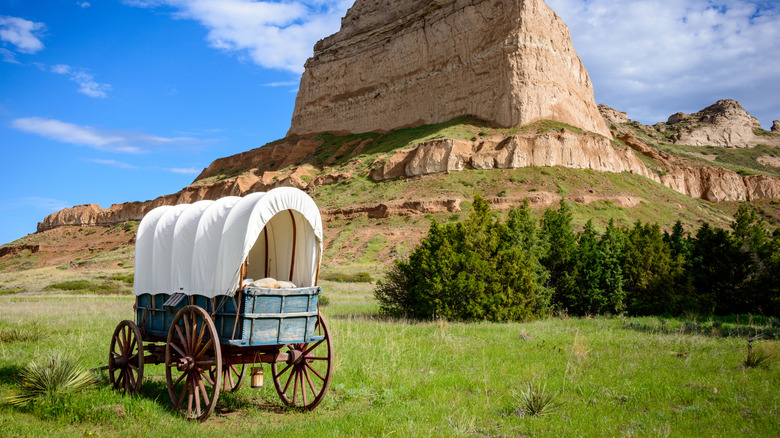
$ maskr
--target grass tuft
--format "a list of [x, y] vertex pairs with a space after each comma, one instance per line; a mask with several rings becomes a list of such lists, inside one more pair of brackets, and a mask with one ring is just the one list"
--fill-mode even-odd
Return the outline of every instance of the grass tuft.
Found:
[[562, 391], [548, 391], [545, 384], [537, 382], [529, 382], [524, 390], [521, 390], [513, 396], [519, 405], [516, 411], [518, 415], [522, 417], [527, 415], [540, 417], [555, 412], [563, 403], [558, 399]]
[[85, 389], [94, 384], [95, 380], [88, 370], [84, 369], [79, 362], [67, 355], [59, 353], [55, 353], [45, 359], [31, 362], [20, 372], [19, 394], [6, 398], [9, 404], [23, 407], [37, 400], [66, 392], [73, 392]]
[[0, 343], [29, 342], [37, 342], [45, 337], [46, 333], [37, 323], [33, 323], [24, 328], [20, 328], [0, 329]]
[[757, 336], [748, 339], [748, 349], [746, 358], [743, 363], [745, 367], [750, 368], [762, 367], [766, 368], [776, 359], [776, 351], [769, 351], [762, 345], [758, 345], [754, 346], [753, 343], [761, 336]]

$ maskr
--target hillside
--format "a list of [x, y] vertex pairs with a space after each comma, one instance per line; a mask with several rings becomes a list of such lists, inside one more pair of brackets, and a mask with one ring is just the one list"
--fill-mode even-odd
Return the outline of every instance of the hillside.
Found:
[[[106, 269], [132, 266], [134, 230], [144, 206], [159, 204], [205, 188], [215, 199], [221, 195], [214, 187], [236, 187], [249, 180], [265, 181], [267, 188], [283, 185], [296, 185], [307, 190], [320, 207], [325, 221], [324, 269], [342, 269], [346, 266], [363, 266], [375, 273], [382, 269], [377, 264], [407, 254], [427, 230], [432, 220], [445, 221], [456, 220], [468, 211], [474, 195], [484, 195], [499, 213], [528, 198], [537, 214], [564, 199], [572, 204], [578, 226], [590, 219], [602, 226], [611, 219], [624, 226], [636, 221], [657, 222], [668, 228], [679, 218], [690, 230], [705, 222], [727, 228], [739, 202], [731, 201], [714, 203], [684, 195], [648, 177], [626, 171], [614, 172], [553, 166], [452, 170], [432, 171], [426, 174], [377, 179], [373, 175], [401, 151], [415, 150], [421, 144], [443, 141], [497, 143], [513, 136], [541, 137], [560, 134], [599, 137], [556, 122], [541, 122], [517, 129], [496, 128], [474, 118], [460, 118], [446, 123], [399, 130], [382, 134], [375, 133], [341, 136], [323, 134], [310, 139], [288, 138], [242, 154], [241, 159], [233, 157], [217, 160], [181, 193], [145, 203], [126, 203], [104, 211], [117, 214], [101, 216], [112, 221], [103, 224], [94, 206], [70, 217], [84, 222], [70, 225], [54, 226], [5, 245], [0, 250], [0, 270], [7, 272], [47, 266]], [[665, 162], [733, 171], [735, 175], [776, 175], [777, 168], [767, 168], [758, 159], [764, 155], [775, 156], [780, 150], [767, 146], [741, 149], [679, 146], [661, 142], [652, 144], [640, 126], [630, 121], [615, 127], [616, 140], [608, 141], [615, 152], [631, 152], [621, 139], [628, 134], [648, 141], [644, 145], [659, 156], [635, 154], [636, 160], [655, 175], [663, 175]], [[309, 141], [318, 146], [293, 163], [274, 163], [268, 152], [282, 145]], [[754, 200], [752, 204], [772, 224], [780, 224], [780, 200]], [[698, 157], [696, 149], [718, 157], [712, 160]]]

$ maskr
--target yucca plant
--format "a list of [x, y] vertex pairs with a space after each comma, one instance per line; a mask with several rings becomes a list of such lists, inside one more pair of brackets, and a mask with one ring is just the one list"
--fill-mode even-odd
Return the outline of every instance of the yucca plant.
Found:
[[55, 353], [41, 360], [32, 360], [20, 373], [18, 394], [7, 398], [10, 404], [18, 406], [26, 406], [31, 402], [42, 397], [48, 397], [62, 392], [82, 390], [94, 384], [95, 380], [88, 370], [84, 369], [78, 361], [67, 355], [59, 353]]
[[760, 367], [758, 366], [766, 367], [774, 360], [776, 351], [768, 351], [760, 345], [754, 347], [753, 342], [763, 337], [760, 335], [748, 339], [747, 357], [743, 363], [745, 367], [751, 368]]
[[521, 416], [529, 415], [534, 416], [542, 416], [556, 411], [562, 404], [558, 399], [560, 395], [561, 391], [548, 391], [545, 384], [529, 382], [526, 388], [516, 393], [514, 397], [519, 405], [516, 412]]

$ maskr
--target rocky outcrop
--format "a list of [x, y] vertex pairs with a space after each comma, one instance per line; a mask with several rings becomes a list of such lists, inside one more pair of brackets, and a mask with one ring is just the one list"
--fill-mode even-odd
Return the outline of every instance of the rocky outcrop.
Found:
[[24, 251], [29, 251], [32, 253], [38, 253], [42, 249], [42, 245], [36, 244], [23, 244], [19, 245], [8, 245], [0, 246], [0, 257], [8, 255], [13, 255], [18, 254]]
[[776, 120], [774, 120], [771, 128], [771, 132], [780, 134], [780, 121]]
[[499, 140], [468, 141], [464, 140], [443, 139], [431, 140], [421, 143], [413, 148], [396, 151], [382, 163], [377, 162], [370, 174], [371, 179], [377, 182], [404, 177], [410, 177], [469, 169], [502, 169], [535, 166], [559, 166], [608, 172], [629, 172], [651, 177], [651, 173], [630, 149], [617, 150], [613, 148], [609, 139], [592, 135], [575, 133], [564, 129], [556, 132], [530, 136], [515, 135]]
[[385, 131], [407, 126], [439, 123], [464, 115], [472, 115], [502, 127], [515, 127], [543, 119], [555, 120], [609, 137], [609, 132], [595, 105], [591, 81], [571, 42], [568, 27], [542, 0], [357, 0], [342, 21], [341, 31], [315, 44], [313, 57], [307, 61], [297, 97], [289, 134], [301, 135], [323, 132], [351, 132]]
[[406, 216], [416, 214], [427, 214], [445, 212], [456, 212], [460, 211], [461, 199], [428, 199], [426, 200], [416, 201], [398, 200], [375, 204], [367, 204], [357, 205], [345, 208], [321, 210], [322, 218], [326, 221], [337, 219], [352, 219], [363, 216], [371, 218], [385, 218], [393, 216]]
[[753, 129], [761, 129], [760, 122], [749, 114], [739, 103], [730, 99], [717, 101], [718, 102], [694, 114], [677, 113], [669, 117], [666, 123], [672, 142], [676, 144], [742, 147], [755, 146], [759, 141]]
[[598, 108], [600, 114], [604, 119], [608, 126], [618, 126], [622, 124], [628, 124], [632, 122], [628, 117], [626, 112], [622, 112], [608, 106], [604, 104], [599, 104], [597, 108]]
[[308, 139], [282, 139], [259, 148], [215, 160], [196, 178], [195, 182], [214, 176], [223, 176], [225, 172], [239, 172], [256, 167], [260, 167], [264, 170], [282, 169], [297, 164], [315, 152], [323, 142], [318, 140]]

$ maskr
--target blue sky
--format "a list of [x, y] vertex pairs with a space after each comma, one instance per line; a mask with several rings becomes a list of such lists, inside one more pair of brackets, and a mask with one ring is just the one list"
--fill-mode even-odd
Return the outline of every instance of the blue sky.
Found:
[[[56, 209], [92, 202], [107, 207], [114, 203], [149, 199], [175, 192], [190, 183], [212, 160], [259, 146], [286, 135], [303, 66], [316, 41], [336, 31], [352, 0], [311, 0], [261, 1], [249, 0], [0, 0], [0, 237], [1, 244], [35, 231], [36, 223]], [[598, 103], [607, 104], [646, 124], [662, 121], [677, 111], [694, 112], [724, 97], [739, 100], [768, 129], [780, 113], [780, 4], [773, 2], [697, 0], [547, 0], [570, 26], [575, 47], [590, 73]]]

